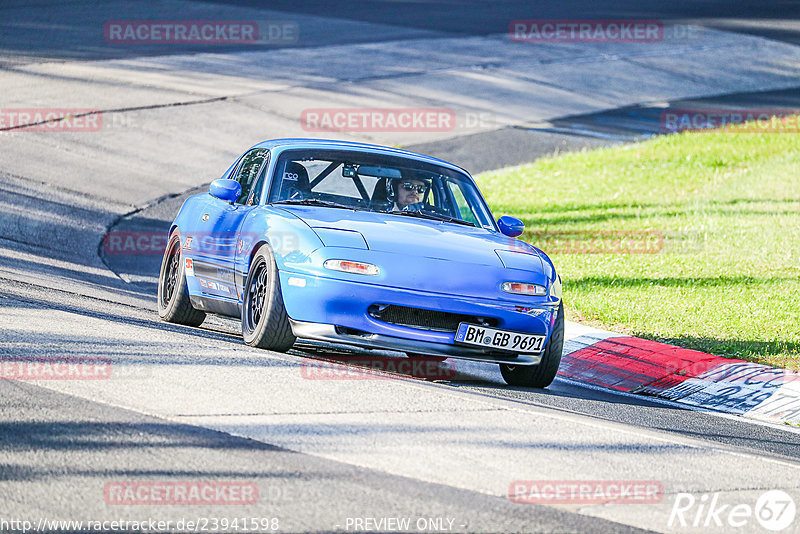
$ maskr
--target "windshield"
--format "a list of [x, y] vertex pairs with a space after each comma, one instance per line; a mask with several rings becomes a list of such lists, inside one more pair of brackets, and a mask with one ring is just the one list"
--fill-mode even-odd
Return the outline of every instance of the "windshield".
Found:
[[303, 204], [381, 212], [395, 215], [434, 219], [458, 224], [495, 229], [491, 214], [470, 176], [455, 170], [403, 157], [339, 150], [304, 149], [283, 151], [277, 161], [267, 203]]

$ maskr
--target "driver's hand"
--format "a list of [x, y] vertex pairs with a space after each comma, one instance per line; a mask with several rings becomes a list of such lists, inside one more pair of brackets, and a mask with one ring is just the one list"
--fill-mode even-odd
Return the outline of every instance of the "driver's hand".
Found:
[[417, 202], [419, 203], [410, 204], [404, 207], [401, 211], [421, 211], [425, 208], [425, 204], [422, 202]]

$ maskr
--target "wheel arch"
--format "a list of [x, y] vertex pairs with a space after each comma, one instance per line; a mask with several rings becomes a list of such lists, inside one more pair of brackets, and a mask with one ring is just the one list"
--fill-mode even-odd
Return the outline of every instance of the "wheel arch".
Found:
[[[274, 250], [268, 239], [264, 238], [257, 242], [252, 248], [249, 254], [247, 265], [247, 273], [243, 273], [246, 275], [250, 271], [250, 267], [252, 263], [255, 256], [261, 248], [263, 246], [269, 246], [274, 256]], [[275, 265], [277, 266], [279, 271], [279, 265]]]

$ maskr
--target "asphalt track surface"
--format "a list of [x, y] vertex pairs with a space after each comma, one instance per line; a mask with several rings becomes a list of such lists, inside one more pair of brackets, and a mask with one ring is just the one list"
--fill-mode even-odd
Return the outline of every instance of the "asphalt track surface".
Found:
[[[548, 2], [505, 1], [501, 2], [471, 1], [458, 2], [454, 1], [380, 1], [364, 3], [354, 0], [338, 0], [322, 3], [311, 0], [281, 0], [270, 2], [270, 8], [282, 11], [306, 14], [315, 14], [374, 23], [390, 21], [394, 25], [417, 29], [468, 35], [483, 35], [508, 31], [509, 21], [521, 19], [658, 19], [664, 21], [694, 22], [707, 26], [764, 36], [771, 39], [798, 43], [798, 20], [800, 16], [800, 3], [795, 1], [775, 2], [742, 1], [733, 3], [722, 0], [710, 1], [685, 0], [665, 3], [654, 0], [632, 0], [602, 3], [579, 0]], [[224, 0], [218, 3], [240, 6], [255, 6], [260, 4], [255, 0]]]
[[[98, 240], [109, 229], [163, 229], [187, 193], [129, 199], [106, 177], [89, 174], [77, 163], [28, 175], [11, 174], [1, 165], [0, 230], [0, 355], [30, 357], [75, 355], [113, 358], [125, 372], [107, 390], [0, 380], [0, 518], [101, 518], [133, 515], [137, 510], [109, 507], [101, 498], [104, 483], [122, 480], [258, 480], [261, 497], [258, 508], [243, 510], [249, 515], [279, 517], [284, 531], [347, 530], [347, 518], [409, 517], [454, 519], [454, 531], [505, 532], [634, 532], [639, 525], [659, 530], [635, 504], [625, 510], [512, 504], [502, 493], [481, 486], [480, 477], [510, 481], [539, 471], [513, 461], [522, 458], [556, 479], [660, 479], [669, 491], [723, 491], [744, 498], [777, 487], [797, 490], [800, 479], [800, 433], [600, 390], [559, 379], [544, 392], [503, 386], [498, 373], [460, 364], [458, 379], [434, 382], [400, 377], [384, 382], [334, 385], [306, 380], [290, 383], [308, 396], [294, 396], [277, 382], [249, 383], [243, 376], [296, 378], [304, 362], [326, 360], [347, 362], [364, 355], [323, 346], [300, 345], [286, 357], [243, 347], [235, 322], [210, 318], [199, 330], [160, 323], [154, 311], [153, 273], [159, 257], [116, 258], [103, 254]], [[667, 6], [637, 2], [606, 7], [587, 2], [540, 6], [533, 13], [529, 3], [363, 3], [271, 2], [268, 9], [291, 16], [317, 17], [315, 37], [303, 46], [442, 35], [484, 35], [504, 32], [515, 18], [602, 18], [657, 17], [703, 24], [798, 43], [798, 3], [678, 2]], [[2, 65], [9, 66], [52, 61], [141, 57], [163, 53], [158, 48], [112, 48], [87, 29], [97, 21], [146, 18], [174, 19], [181, 15], [167, 4], [154, 8], [150, 3], [8, 2], [3, 4]], [[556, 123], [549, 131], [533, 132], [510, 129], [474, 134], [467, 139], [435, 141], [413, 147], [461, 163], [472, 147], [489, 145], [496, 159], [470, 162], [473, 169], [609, 142], [592, 116]], [[213, 394], [241, 387], [241, 394], [218, 398], [221, 415], [273, 414], [277, 423], [230, 423], [225, 432], [183, 403], [188, 389]], [[523, 442], [502, 434], [493, 444], [491, 421], [518, 412]], [[613, 142], [649, 133], [647, 128], [631, 127], [628, 112], [616, 112]], [[258, 2], [197, 3], [190, 5], [198, 20], [218, 12], [220, 3], [257, 10]], [[34, 149], [0, 139], [1, 164], [29, 156]], [[187, 508], [141, 507], [150, 515], [161, 519], [185, 517]], [[89, 146], [83, 156], [108, 159], [119, 168], [128, 157]], [[485, 433], [455, 428], [448, 418], [486, 425]], [[479, 454], [486, 450], [508, 455], [510, 464], [500, 467]], [[786, 89], [769, 104], [791, 106], [797, 93]], [[347, 410], [387, 425], [373, 432]], [[230, 508], [202, 508], [202, 515], [235, 517]], [[440, 416], [430, 427], [416, 428], [420, 413]], [[373, 440], [382, 457], [370, 458], [361, 436]], [[311, 420], [298, 428], [293, 410], [326, 423]], [[738, 97], [764, 107], [764, 99], [749, 93]], [[44, 139], [41, 158], [60, 147]], [[403, 441], [408, 433], [423, 436], [413, 447]], [[31, 30], [56, 24], [63, 31], [48, 33]], [[337, 449], [350, 443], [360, 456]], [[444, 465], [459, 473], [436, 473]], [[587, 441], [587, 428], [601, 437]], [[174, 135], [192, 126], [178, 123]], [[732, 486], [713, 487], [729, 477]], [[192, 46], [169, 53], [193, 53]], [[539, 434], [529, 420], [549, 432]], [[397, 440], [395, 453], [385, 442]]]
[[[763, 2], [755, 0], [732, 2], [721, 0], [661, 2], [657, 0], [631, 0], [601, 3], [584, 0], [533, 3], [525, 1], [378, 1], [338, 0], [323, 2], [312, 0], [273, 0], [267, 3], [256, 0], [221, 0], [195, 3], [185, 14], [232, 13], [231, 9], [260, 10], [284, 14], [283, 20], [299, 17], [320, 17], [373, 24], [384, 30], [389, 24], [393, 31], [369, 31], [367, 26], [342, 27], [319, 25], [299, 45], [306, 46], [334, 43], [369, 42], [392, 39], [412, 34], [431, 37], [447, 34], [469, 36], [505, 33], [513, 20], [585, 19], [590, 20], [618, 19], [633, 20], [642, 19], [690, 23], [749, 34], [792, 43], [800, 43], [800, 1]], [[170, 20], [176, 13], [168, 4], [154, 5], [148, 2], [35, 1], [7, 0], [0, 8], [4, 14], [2, 47], [6, 61], [38, 61], [74, 58], [91, 59], [171, 53], [183, 53], [188, 50], [208, 50], [208, 45], [171, 47], [168, 52], [161, 47], [138, 46], [128, 50], [109, 46], [95, 30], [97, 22], [113, 20]], [[216, 49], [222, 51], [235, 49], [229, 45], [217, 45]], [[55, 24], [59, 25], [57, 34], [47, 30]], [[279, 46], [298, 46], [294, 43]], [[275, 43], [264, 47], [275, 48]]]

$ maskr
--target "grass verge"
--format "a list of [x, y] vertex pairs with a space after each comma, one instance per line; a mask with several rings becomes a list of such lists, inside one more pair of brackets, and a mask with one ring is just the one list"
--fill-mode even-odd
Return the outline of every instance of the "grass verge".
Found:
[[541, 159], [531, 164], [481, 174], [476, 178], [495, 214], [517, 216], [527, 224], [523, 239], [543, 249], [553, 260], [564, 279], [564, 297], [572, 319], [621, 332], [707, 352], [782, 367], [800, 369], [800, 136], [789, 133], [686, 132], [637, 143]]

